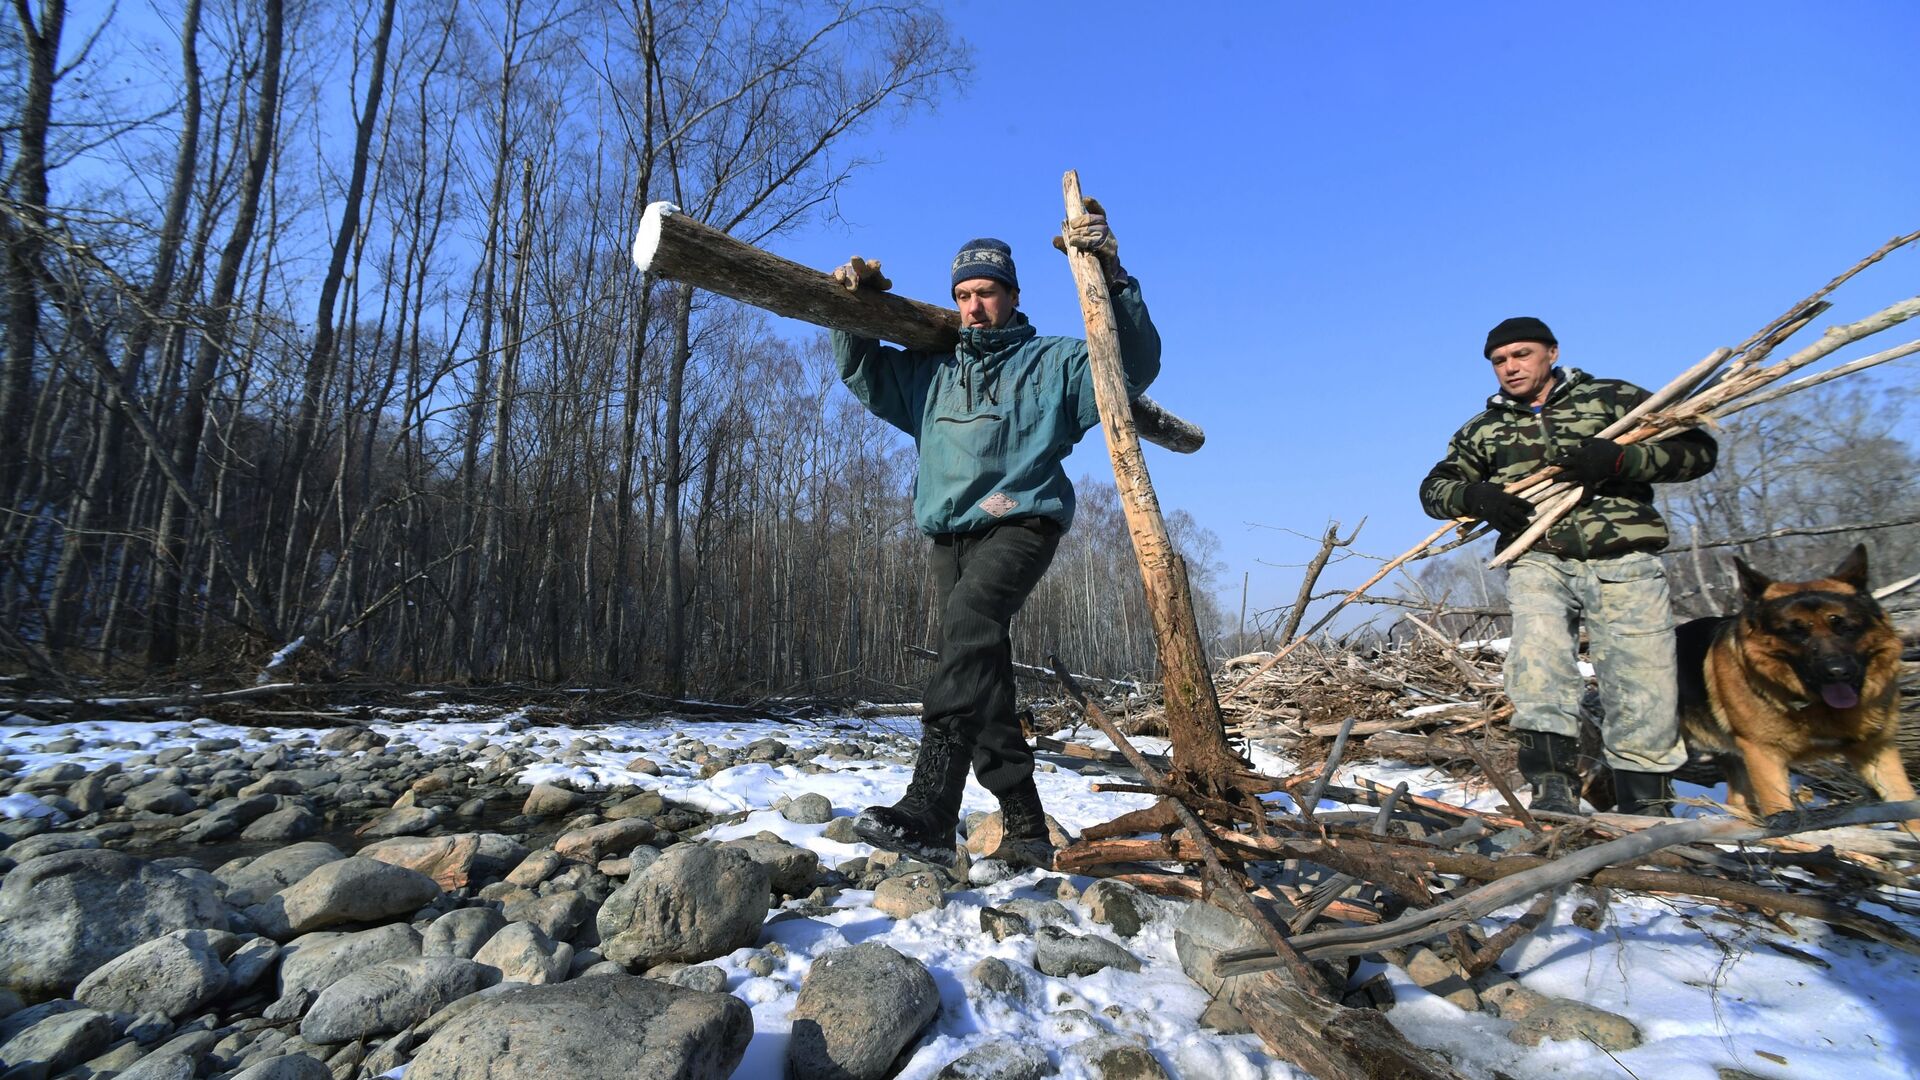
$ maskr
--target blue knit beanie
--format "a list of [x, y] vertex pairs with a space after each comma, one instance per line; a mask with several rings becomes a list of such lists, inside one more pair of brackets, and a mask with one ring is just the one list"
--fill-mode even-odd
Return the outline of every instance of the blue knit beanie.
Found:
[[996, 280], [1013, 290], [1019, 288], [1010, 246], [995, 238], [977, 238], [966, 243], [955, 257], [952, 266], [952, 286], [956, 287], [963, 281], [981, 278]]

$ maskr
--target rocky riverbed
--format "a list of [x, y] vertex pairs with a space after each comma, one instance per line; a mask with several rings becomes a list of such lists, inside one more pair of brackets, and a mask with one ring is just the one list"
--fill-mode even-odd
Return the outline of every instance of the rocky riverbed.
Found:
[[[850, 834], [852, 812], [899, 796], [913, 751], [913, 721], [694, 722], [678, 718], [576, 729], [564, 717], [422, 697], [329, 730], [205, 721], [0, 725], [0, 1077], [593, 1078], [667, 1077], [1134, 1078], [1289, 1078], [1295, 1071], [1264, 1053], [1205, 966], [1211, 952], [1249, 943], [1244, 926], [1208, 907], [1155, 900], [1113, 883], [1036, 871], [1004, 878], [965, 858], [951, 871], [873, 851]], [[1571, 889], [1542, 928], [1510, 952], [1499, 971], [1467, 984], [1447, 958], [1421, 948], [1352, 976], [1416, 1043], [1441, 1049], [1465, 1075], [1659, 1076], [1689, 1080], [1820, 1073], [1862, 1080], [1920, 1075], [1920, 963], [1888, 948], [1666, 899], [1615, 897], [1596, 922], [1590, 897]], [[1040, 789], [1066, 833], [1146, 804], [1144, 796], [1091, 791], [1090, 777], [1043, 767]], [[1368, 765], [1371, 777], [1439, 797], [1491, 806], [1494, 793], [1463, 791], [1435, 773]], [[970, 855], [997, 842], [991, 796], [967, 789]]]
[[[1017, 883], [972, 873], [1003, 893], [996, 908], [968, 881], [968, 860], [951, 869], [915, 863], [857, 844], [847, 808], [814, 791], [776, 799], [770, 813], [752, 814], [755, 778], [856, 773], [869, 762], [897, 769], [912, 745], [886, 729], [704, 742], [702, 725], [609, 735], [544, 728], [519, 713], [480, 719], [446, 706], [432, 725], [376, 724], [320, 730], [104, 723], [8, 730], [0, 893], [0, 1060], [17, 1076], [302, 1078], [717, 1077], [740, 1075], [889, 1076], [942, 1009], [942, 992], [928, 964], [847, 926], [843, 895], [864, 915], [908, 921], [967, 897], [982, 941], [1026, 943], [1028, 963], [983, 956], [958, 991], [974, 1008], [1021, 1008], [1053, 983], [1141, 969], [1112, 926], [1134, 933], [1160, 906], [1122, 887], [1101, 883], [1083, 897], [1066, 878], [1032, 873]], [[976, 1041], [938, 1071], [952, 1077], [1165, 1074], [1142, 1037], [1121, 1038], [1126, 1010], [1055, 1012], [1071, 1042], [1061, 1060], [1021, 1040]], [[786, 997], [786, 1032], [741, 1069], [757, 1027], [751, 1001]], [[784, 834], [809, 832], [849, 853], [831, 866]], [[972, 846], [982, 851], [996, 839], [997, 819], [972, 814]], [[1246, 1076], [1268, 1071], [1246, 1038], [1236, 1056]], [[748, 829], [750, 816], [777, 817], [778, 830]], [[781, 942], [806, 938], [805, 957]]]

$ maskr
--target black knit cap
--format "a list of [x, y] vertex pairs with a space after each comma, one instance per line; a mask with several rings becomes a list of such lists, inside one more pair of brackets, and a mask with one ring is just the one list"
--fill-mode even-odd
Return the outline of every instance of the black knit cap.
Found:
[[1542, 320], [1529, 316], [1518, 316], [1505, 319], [1489, 332], [1483, 351], [1483, 357], [1490, 359], [1493, 350], [1515, 342], [1528, 341], [1541, 342], [1551, 346], [1557, 346], [1557, 339]]
[[963, 281], [986, 278], [1001, 282], [1011, 290], [1017, 290], [1019, 286], [1010, 247], [1005, 242], [992, 238], [978, 238], [965, 243], [952, 262], [952, 286], [956, 287]]

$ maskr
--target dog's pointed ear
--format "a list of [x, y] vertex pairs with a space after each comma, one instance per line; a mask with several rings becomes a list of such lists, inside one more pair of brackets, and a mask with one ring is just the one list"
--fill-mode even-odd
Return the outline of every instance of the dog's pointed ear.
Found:
[[1865, 594], [1868, 590], [1868, 554], [1864, 544], [1857, 544], [1830, 577], [1853, 587], [1857, 591]]
[[1750, 605], [1759, 603], [1765, 591], [1773, 582], [1771, 578], [1753, 568], [1742, 559], [1736, 556], [1733, 561], [1736, 572], [1742, 588], [1744, 600]]

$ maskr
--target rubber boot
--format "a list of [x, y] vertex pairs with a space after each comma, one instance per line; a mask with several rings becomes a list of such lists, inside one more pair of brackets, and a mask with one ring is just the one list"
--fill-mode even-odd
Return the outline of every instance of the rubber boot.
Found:
[[1051, 869], [1055, 850], [1050, 838], [1044, 811], [1036, 785], [1030, 776], [1018, 786], [1001, 797], [1002, 839], [998, 847], [984, 858], [1001, 860], [1015, 870], [1035, 868]]
[[1530, 810], [1572, 815], [1580, 813], [1574, 778], [1578, 775], [1578, 740], [1572, 737], [1550, 732], [1515, 730], [1513, 734], [1518, 744], [1517, 762], [1519, 769], [1532, 786], [1533, 794], [1528, 806]]
[[865, 842], [940, 866], [951, 867], [956, 857], [955, 831], [971, 757], [948, 732], [925, 731], [916, 759], [914, 773], [903, 798], [893, 806], [875, 806], [864, 809], [854, 820], [854, 831]]
[[1671, 774], [1614, 769], [1613, 781], [1618, 813], [1670, 818], [1673, 799]]

